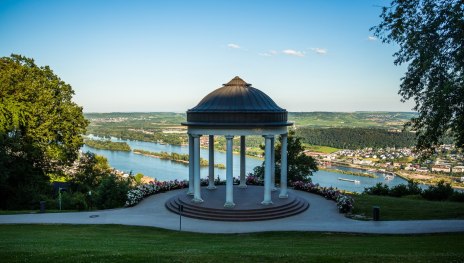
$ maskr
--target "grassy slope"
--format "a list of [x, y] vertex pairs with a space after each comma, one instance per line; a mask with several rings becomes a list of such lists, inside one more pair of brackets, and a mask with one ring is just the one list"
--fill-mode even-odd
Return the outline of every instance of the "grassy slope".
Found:
[[304, 148], [310, 151], [315, 152], [325, 153], [329, 154], [340, 150], [341, 149], [326, 146], [312, 145], [305, 143], [303, 143]]
[[91, 225], [0, 225], [0, 256], [3, 262], [142, 262], [245, 262], [267, 262], [271, 261], [288, 262], [434, 262], [457, 262], [464, 258], [464, 234], [402, 235], [362, 235], [331, 233], [281, 232], [223, 235], [184, 233], [153, 228], [110, 225], [103, 226]]
[[451, 219], [455, 218], [460, 219], [464, 219], [464, 203], [452, 202], [429, 201], [420, 199], [418, 200], [405, 197], [399, 198], [384, 196], [364, 195], [355, 196], [355, 208], [353, 211], [354, 214], [363, 214], [368, 217], [372, 217], [372, 206], [380, 206], [380, 216], [381, 220], [405, 220], [428, 219]]

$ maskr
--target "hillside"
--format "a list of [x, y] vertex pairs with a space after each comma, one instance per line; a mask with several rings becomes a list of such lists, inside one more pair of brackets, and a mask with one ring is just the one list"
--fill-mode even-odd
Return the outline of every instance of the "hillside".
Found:
[[291, 112], [289, 115], [289, 120], [294, 122], [298, 126], [304, 126], [318, 128], [337, 128], [341, 127], [348, 128], [371, 128], [394, 129], [401, 129], [404, 123], [416, 115], [415, 113], [411, 112]]
[[[288, 120], [294, 122], [297, 134], [302, 137], [304, 142], [312, 144], [328, 146], [339, 148], [350, 146], [358, 148], [368, 146], [408, 146], [414, 144], [413, 134], [398, 133], [402, 128], [403, 124], [416, 114], [412, 113], [395, 112], [290, 112]], [[143, 113], [131, 113], [86, 113], [85, 117], [91, 122], [86, 133], [105, 137], [110, 136], [126, 139], [182, 145], [187, 143], [186, 128], [180, 124], [186, 120], [186, 113], [161, 112]], [[247, 145], [251, 154], [256, 155], [260, 154], [259, 144], [263, 143], [261, 136], [250, 136], [247, 141]], [[218, 136], [216, 148], [225, 150], [224, 139]], [[359, 130], [351, 130], [346, 128], [353, 128]]]
[[[336, 127], [359, 128], [379, 128], [392, 129], [390, 128], [400, 129], [405, 122], [416, 115], [416, 113], [410, 112], [289, 112], [289, 120], [293, 122], [298, 126], [304, 126], [321, 128]], [[158, 112], [146, 113], [121, 113], [85, 113], [85, 117], [91, 121], [91, 127], [105, 122], [105, 126], [112, 126], [138, 128], [157, 128], [169, 126], [179, 126], [181, 122], [185, 121], [186, 117], [185, 113]]]

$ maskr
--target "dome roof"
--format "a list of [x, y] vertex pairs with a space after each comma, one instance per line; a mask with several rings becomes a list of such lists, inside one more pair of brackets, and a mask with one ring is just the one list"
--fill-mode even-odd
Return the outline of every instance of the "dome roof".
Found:
[[189, 110], [189, 112], [203, 112], [222, 111], [220, 112], [229, 111], [253, 111], [259, 112], [263, 111], [280, 112], [286, 111], [281, 108], [267, 95], [263, 92], [250, 86], [252, 85], [247, 83], [237, 76], [222, 87], [215, 90], [202, 99], [197, 106]]
[[236, 77], [219, 88], [210, 93], [199, 102], [197, 106], [187, 111], [187, 121], [182, 125], [193, 126], [223, 126], [246, 127], [281, 126], [288, 126], [293, 124], [287, 121], [287, 111], [281, 108], [267, 95], [263, 92], [253, 87], [240, 78]]

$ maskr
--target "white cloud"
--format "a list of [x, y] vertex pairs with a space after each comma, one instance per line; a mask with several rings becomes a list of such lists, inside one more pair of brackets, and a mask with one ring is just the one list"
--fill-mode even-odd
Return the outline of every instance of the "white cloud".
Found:
[[327, 54], [328, 50], [324, 48], [311, 48], [311, 50], [318, 54], [323, 55]]
[[258, 53], [258, 55], [263, 56], [264, 56], [268, 57], [273, 56], [278, 54], [278, 52], [274, 50], [271, 50], [267, 52]]
[[368, 39], [370, 41], [375, 41], [378, 39], [374, 36], [368, 36], [367, 40]]
[[241, 47], [239, 45], [231, 43], [230, 42], [227, 46], [230, 48], [236, 49], [240, 49]]
[[305, 55], [305, 53], [303, 52], [290, 49], [285, 49], [287, 50], [283, 50], [282, 53], [293, 56], [302, 57], [306, 56]]

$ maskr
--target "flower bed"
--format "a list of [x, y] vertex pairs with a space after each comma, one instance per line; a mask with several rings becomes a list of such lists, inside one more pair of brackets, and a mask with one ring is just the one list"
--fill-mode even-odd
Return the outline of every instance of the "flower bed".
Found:
[[354, 206], [354, 199], [336, 188], [330, 187], [322, 187], [318, 185], [320, 184], [306, 183], [301, 181], [293, 182], [293, 186], [295, 190], [299, 190], [320, 195], [328, 199], [336, 202], [340, 213], [345, 213], [350, 212]]
[[[129, 207], [133, 206], [137, 204], [145, 198], [149, 196], [163, 192], [166, 192], [171, 190], [182, 189], [188, 187], [189, 185], [188, 181], [180, 181], [176, 180], [172, 181], [154, 181], [147, 183], [149, 184], [144, 184], [136, 187], [135, 189], [128, 191], [127, 196], [127, 200], [124, 207]], [[200, 178], [200, 186], [206, 186], [209, 184], [209, 180], [206, 178]], [[222, 181], [216, 178], [215, 183], [217, 185], [225, 185], [225, 181]], [[240, 182], [239, 179], [234, 177], [234, 184], [238, 184]]]
[[264, 181], [262, 179], [257, 177], [250, 174], [246, 177], [246, 184], [249, 185], [262, 185], [260, 186], [264, 185]]
[[[336, 188], [330, 187], [321, 187], [319, 184], [307, 183], [301, 181], [297, 181], [292, 184], [295, 190], [299, 190], [320, 195], [327, 199], [335, 201], [340, 212], [345, 213], [349, 212], [353, 209], [354, 199]], [[134, 206], [147, 197], [155, 194], [172, 190], [181, 189], [188, 187], [188, 181], [177, 181], [179, 180], [161, 182], [155, 180], [147, 184], [141, 185], [132, 190], [128, 191], [127, 196], [126, 207]], [[247, 185], [263, 185], [263, 181], [260, 179], [249, 174], [246, 178]], [[208, 185], [208, 179], [201, 179], [200, 181], [202, 186]], [[218, 185], [225, 184], [225, 181], [216, 180], [214, 184]], [[239, 184], [239, 179], [234, 177], [234, 183]]]
[[182, 189], [188, 186], [188, 182], [175, 180], [173, 181], [163, 181], [163, 182], [154, 180], [149, 183], [141, 185], [132, 190], [128, 191], [127, 196], [127, 200], [125, 206], [128, 207], [133, 206], [137, 204], [145, 198], [154, 194], [168, 191], [178, 189]]

